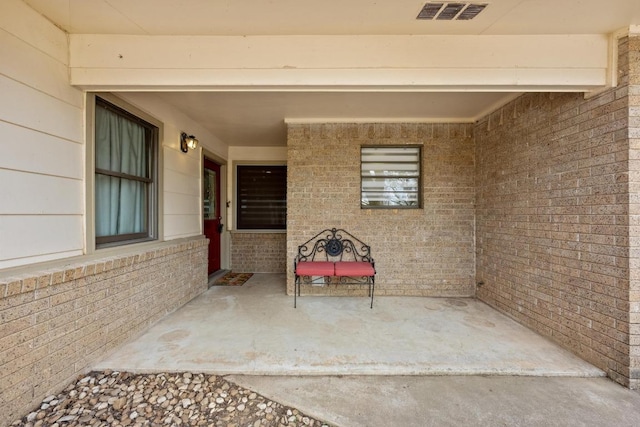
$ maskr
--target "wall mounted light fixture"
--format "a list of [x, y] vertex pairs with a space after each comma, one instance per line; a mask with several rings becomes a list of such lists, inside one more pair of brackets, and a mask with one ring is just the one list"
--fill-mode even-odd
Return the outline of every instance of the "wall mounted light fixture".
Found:
[[189, 149], [193, 150], [197, 147], [199, 142], [197, 138], [196, 138], [192, 135], [188, 135], [184, 132], [181, 133], [180, 147], [182, 152], [187, 153]]

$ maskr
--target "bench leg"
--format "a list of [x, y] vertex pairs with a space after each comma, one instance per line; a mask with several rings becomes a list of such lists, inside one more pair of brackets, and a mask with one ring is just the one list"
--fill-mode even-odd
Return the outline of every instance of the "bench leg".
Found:
[[373, 306], [374, 293], [375, 283], [375, 276], [374, 276], [370, 278], [370, 288], [371, 302], [370, 307], [372, 310]]
[[297, 308], [297, 296], [299, 292], [299, 276], [296, 275], [295, 277], [294, 284], [294, 308]]

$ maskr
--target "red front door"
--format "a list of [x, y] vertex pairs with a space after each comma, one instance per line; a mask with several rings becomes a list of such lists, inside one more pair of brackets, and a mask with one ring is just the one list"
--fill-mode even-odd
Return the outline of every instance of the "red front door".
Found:
[[204, 172], [203, 176], [204, 180], [203, 210], [204, 226], [203, 225], [204, 234], [209, 240], [208, 269], [208, 274], [215, 272], [221, 268], [220, 257], [220, 236], [222, 232], [220, 200], [220, 167], [221, 166], [206, 158], [204, 160]]

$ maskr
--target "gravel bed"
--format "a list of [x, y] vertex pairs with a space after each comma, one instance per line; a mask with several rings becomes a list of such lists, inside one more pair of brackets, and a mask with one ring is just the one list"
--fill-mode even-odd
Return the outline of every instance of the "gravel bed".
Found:
[[136, 374], [124, 372], [107, 371], [91, 373], [82, 377], [58, 394], [46, 397], [39, 408], [11, 425], [32, 427], [101, 426], [221, 426], [229, 427], [296, 426], [329, 427], [328, 424], [309, 417], [295, 409], [272, 401], [254, 392], [227, 381], [222, 376], [186, 373]]

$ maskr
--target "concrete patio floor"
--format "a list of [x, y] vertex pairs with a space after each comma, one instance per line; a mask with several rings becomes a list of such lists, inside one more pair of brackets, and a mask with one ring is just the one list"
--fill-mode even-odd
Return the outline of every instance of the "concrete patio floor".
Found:
[[140, 372], [189, 371], [225, 375], [229, 381], [337, 426], [351, 427], [497, 426], [640, 426], [640, 394], [624, 388], [604, 377], [603, 372], [480, 302], [472, 299], [442, 298], [379, 297], [370, 310], [368, 298], [318, 297], [303, 296], [294, 310], [292, 297], [284, 295], [284, 275], [257, 274], [241, 287], [213, 287], [101, 361], [93, 368]]
[[295, 407], [307, 414], [337, 426], [352, 427], [422, 427], [496, 426], [561, 427], [571, 426], [610, 427], [636, 427], [640, 425], [640, 394], [622, 387], [605, 378], [474, 376], [359, 376], [326, 377], [322, 376], [303, 377], [283, 376], [232, 376], [228, 380], [284, 405]]
[[592, 377], [603, 376], [603, 372], [477, 300], [455, 298], [377, 297], [372, 310], [366, 297], [300, 297], [297, 310], [293, 308], [293, 298], [284, 294], [285, 275], [269, 274], [256, 274], [241, 287], [213, 287], [177, 311], [167, 316], [136, 339], [126, 344], [96, 365], [94, 369], [111, 369], [130, 372], [187, 371], [218, 374], [291, 375], [504, 375]]

